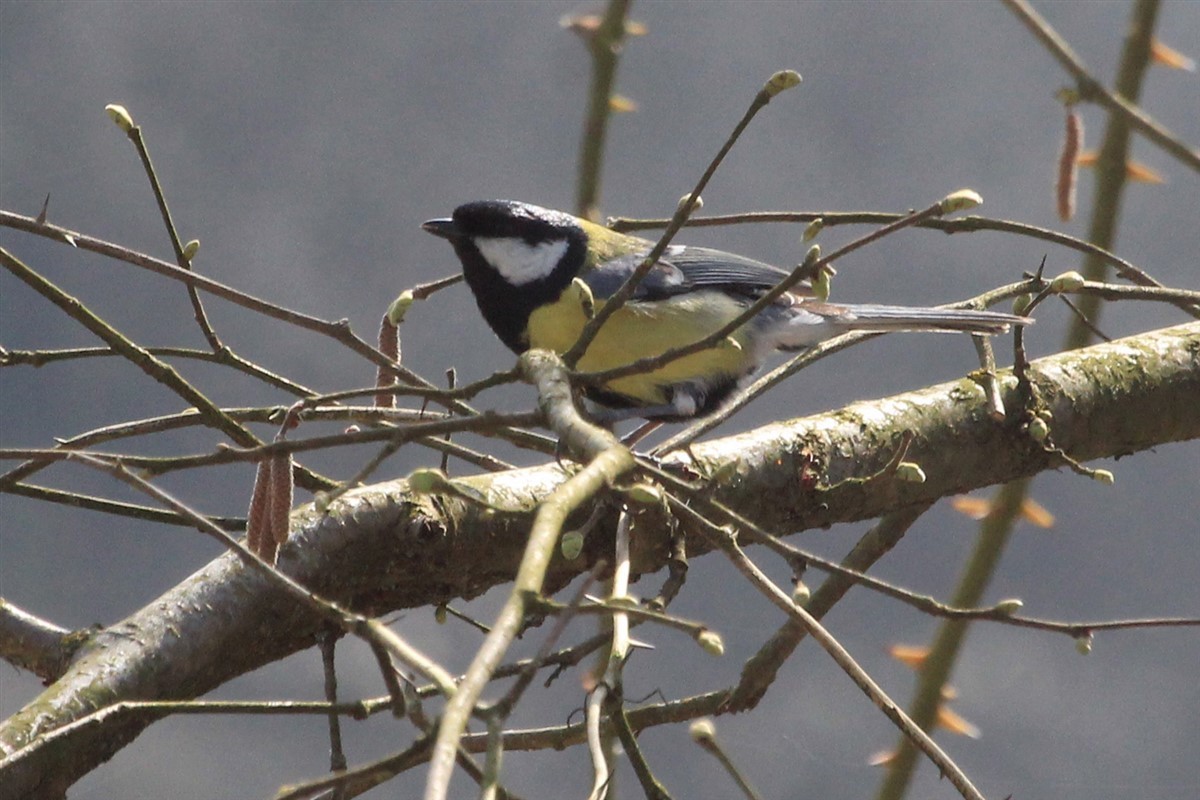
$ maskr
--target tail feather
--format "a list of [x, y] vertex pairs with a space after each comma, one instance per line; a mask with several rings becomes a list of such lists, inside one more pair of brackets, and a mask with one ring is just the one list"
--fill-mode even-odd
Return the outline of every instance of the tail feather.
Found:
[[939, 331], [990, 334], [1004, 333], [1014, 325], [1021, 326], [1033, 324], [1033, 319], [1008, 313], [963, 309], [919, 308], [880, 305], [841, 305], [842, 313], [835, 319], [849, 330], [870, 331]]
[[988, 335], [1003, 334], [1013, 326], [1033, 325], [1034, 319], [1007, 313], [964, 309], [909, 307], [871, 304], [851, 305], [824, 303], [807, 300], [792, 306], [778, 316], [772, 316], [769, 325], [772, 346], [790, 350], [807, 348], [827, 339], [850, 331], [873, 332], [962, 332]]

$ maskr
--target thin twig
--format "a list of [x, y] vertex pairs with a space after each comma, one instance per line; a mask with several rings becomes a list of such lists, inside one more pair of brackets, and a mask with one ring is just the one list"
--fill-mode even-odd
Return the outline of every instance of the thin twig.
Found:
[[[695, 420], [683, 430], [656, 446], [652, 453], [658, 456], [682, 448], [726, 420], [754, 399], [797, 372], [820, 360], [853, 346], [885, 334], [862, 332], [855, 332], [838, 336], [820, 343], [754, 380], [750, 385], [738, 392], [717, 411], [701, 419]], [[1040, 285], [1033, 281], [1025, 281], [990, 290], [969, 300], [946, 304], [938, 307], [949, 308], [980, 308], [1030, 291]]]
[[[13, 256], [5, 248], [0, 248], [0, 264], [21, 280], [111, 347], [157, 382], [200, 411], [209, 425], [221, 431], [242, 447], [258, 447], [262, 441], [247, 429], [231, 419], [205, 395], [184, 379], [173, 367], [152, 355], [91, 311], [83, 304]], [[298, 465], [295, 469], [297, 482], [306, 488], [315, 491], [332, 487], [334, 482]]]
[[[552, 654], [552, 649], [560, 638], [582, 602], [587, 592], [607, 566], [606, 562], [600, 561], [585, 577], [569, 602], [558, 615], [553, 626], [535, 656], [522, 664], [517, 674], [517, 679], [501, 699], [489, 709], [489, 715], [505, 718], [511, 714], [517, 702], [529, 685], [539, 669], [547, 663]], [[497, 668], [496, 675], [500, 675], [501, 670]]]
[[800, 77], [796, 72], [782, 71], [774, 74], [757, 94], [747, 110], [709, 165], [691, 192], [679, 204], [674, 215], [658, 241], [640, 264], [622, 285], [604, 304], [589, 321], [572, 347], [562, 356], [565, 363], [572, 367], [583, 355], [605, 322], [629, 300], [640, 283], [667, 249], [672, 239], [698, 205], [700, 196], [720, 164], [752, 120], [777, 94], [799, 83]]
[[[256, 378], [269, 385], [299, 397], [311, 397], [316, 395], [315, 391], [236, 355], [227, 349], [215, 352], [182, 347], [146, 347], [147, 352], [159, 357], [171, 357], [191, 359], [230, 367]], [[81, 347], [55, 350], [9, 350], [0, 348], [0, 367], [27, 365], [38, 367], [62, 361], [102, 357], [119, 357], [120, 353], [109, 347]]]
[[1200, 152], [1192, 150], [1167, 129], [1143, 111], [1136, 103], [1137, 95], [1127, 93], [1119, 88], [1118, 92], [1111, 92], [1094, 77], [1069, 45], [1026, 0], [1001, 0], [1036, 37], [1075, 80], [1081, 98], [1102, 105], [1154, 143], [1194, 170], [1200, 171]]
[[73, 460], [107, 473], [176, 512], [190, 518], [196, 528], [218, 541], [250, 567], [266, 578], [271, 585], [284, 591], [324, 618], [360, 637], [373, 646], [380, 646], [414, 668], [425, 678], [434, 682], [449, 696], [454, 692], [454, 679], [438, 665], [381, 623], [361, 617], [345, 610], [336, 604], [317, 595], [260, 558], [225, 531], [165, 491], [126, 469], [123, 465], [110, 463], [84, 454], [73, 453]]
[[738, 570], [750, 580], [751, 584], [807, 631], [875, 705], [901, 730], [907, 740], [920, 749], [937, 767], [966, 800], [984, 800], [983, 796], [959, 767], [913, 719], [908, 716], [857, 663], [834, 637], [812, 615], [778, 587], [749, 559], [731, 536], [696, 515], [692, 518], [699, 530], [727, 555]]
[[[925, 220], [913, 227], [936, 230], [949, 234], [985, 231], [1009, 233], [1052, 243], [1092, 256], [1115, 268], [1120, 276], [1137, 285], [1159, 287], [1163, 285], [1139, 267], [1107, 250], [1088, 241], [1054, 230], [1016, 221], [995, 219], [971, 215], [952, 219], [938, 218]], [[900, 219], [903, 215], [881, 212], [780, 212], [752, 212], [715, 216], [691, 218], [685, 223], [689, 227], [703, 227], [758, 223], [808, 223], [820, 218], [826, 228], [838, 225], [882, 224]], [[620, 232], [663, 228], [670, 221], [665, 219], [633, 219], [619, 218], [610, 220], [610, 227]], [[1200, 319], [1200, 308], [1190, 304], [1185, 310]]]
[[[325, 677], [324, 688], [326, 701], [331, 708], [336, 707], [338, 686], [335, 663], [336, 641], [341, 632], [338, 628], [328, 628], [318, 635], [318, 644], [321, 654], [323, 671]], [[331, 710], [327, 717], [330, 745], [330, 770], [334, 773], [344, 771], [348, 765], [343, 748], [339, 715]], [[340, 800], [336, 793], [333, 800]]]
[[427, 800], [444, 800], [447, 794], [455, 756], [468, 719], [483, 688], [491, 678], [523, 622], [527, 596], [540, 593], [553, 550], [568, 514], [632, 467], [635, 463], [629, 451], [621, 447], [611, 434], [583, 420], [574, 408], [569, 381], [561, 361], [545, 351], [533, 350], [523, 355], [520, 362], [530, 381], [537, 384], [540, 405], [560, 438], [571, 451], [587, 454], [591, 460], [552, 492], [539, 506], [511, 593], [453, 696], [446, 704], [435, 742], [424, 795]]
[[[240, 306], [264, 315], [331, 338], [378, 366], [394, 368], [401, 379], [414, 385], [432, 389], [437, 388], [411, 371], [387, 358], [374, 347], [353, 333], [347, 320], [328, 321], [285, 308], [279, 305], [240, 291], [200, 274], [182, 269], [178, 266], [103, 240], [47, 223], [39, 225], [34, 219], [0, 210], [0, 227], [8, 227], [41, 236], [55, 241], [66, 242], [77, 248], [100, 254], [193, 286]], [[469, 407], [455, 408], [462, 413], [472, 413]]]
[[587, 219], [595, 219], [599, 202], [603, 159], [608, 121], [612, 114], [612, 95], [619, 55], [626, 32], [626, 19], [631, 0], [610, 0], [603, 17], [595, 28], [581, 32], [592, 59], [591, 81], [580, 148], [576, 203], [576, 214]]
[[[191, 262], [185, 251], [168, 207], [164, 192], [153, 165], [141, 126], [134, 124], [120, 125], [134, 145], [149, 181], [172, 247], [178, 266], [185, 270], [191, 271]], [[214, 353], [220, 353], [226, 349], [209, 321], [196, 288], [192, 285], [187, 285], [187, 294], [192, 305], [195, 319], [203, 335]], [[131, 123], [133, 118], [126, 117]]]

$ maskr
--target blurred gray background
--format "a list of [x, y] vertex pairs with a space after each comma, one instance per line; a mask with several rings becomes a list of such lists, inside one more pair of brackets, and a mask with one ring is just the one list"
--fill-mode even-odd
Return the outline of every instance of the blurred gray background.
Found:
[[[197, 269], [243, 290], [328, 319], [346, 317], [367, 338], [398, 291], [458, 269], [449, 249], [418, 226], [468, 200], [503, 196], [569, 209], [590, 65], [581, 42], [558, 26], [560, 15], [601, 9], [574, 3], [4, 3], [0, 4], [0, 206], [33, 215], [50, 192], [50, 221], [170, 259], [170, 250], [136, 154], [102, 109], [122, 102], [143, 127], [183, 238], [201, 238]], [[1053, 95], [1065, 76], [1002, 6], [994, 2], [640, 2], [632, 12], [650, 31], [627, 45], [616, 87], [640, 108], [613, 121], [601, 208], [609, 215], [666, 215], [695, 181], [766, 77], [779, 68], [796, 68], [806, 80], [761, 113], [705, 193], [706, 213], [773, 209], [894, 211], [923, 206], [964, 185], [984, 195], [983, 213], [1085, 234], [1086, 219], [1059, 225], [1051, 194], [1063, 114]], [[987, 796], [1026, 798], [1174, 798], [1200, 795], [1194, 753], [1200, 734], [1200, 645], [1193, 630], [1134, 631], [1100, 636], [1086, 658], [1066, 638], [983, 624], [973, 630], [953, 681], [962, 694], [954, 707], [983, 729], [981, 741], [938, 736]], [[1117, 473], [1113, 488], [1067, 474], [1038, 477], [1033, 495], [1059, 517], [1052, 531], [1023, 526], [1013, 538], [987, 599], [1020, 596], [1032, 614], [1073, 620], [1199, 614], [1197, 526], [1200, 448], [1188, 443], [1103, 466]], [[201, 534], [25, 501], [0, 495], [0, 590], [9, 600], [67, 627], [112, 623], [139, 608], [220, 553]], [[814, 645], [804, 644], [756, 713], [717, 720], [719, 737], [765, 797], [871, 797], [882, 775], [865, 761], [897, 738], [888, 723]], [[269, 797], [279, 784], [321, 774], [327, 763], [324, 719], [189, 717], [163, 721], [76, 787], [73, 799]], [[1075, 254], [1034, 241], [989, 233], [955, 236], [909, 230], [838, 264], [837, 299], [927, 304], [958, 299], [1015, 279], [1046, 256], [1050, 275], [1079, 266]], [[181, 403], [123, 361], [97, 360], [2, 371], [3, 444], [34, 447], [108, 423], [179, 410]], [[782, 617], [721, 561], [696, 561], [675, 611], [710, 623], [727, 638], [728, 654], [713, 660], [668, 631], [644, 632], [661, 648], [635, 658], [627, 671], [630, 698], [660, 689], [669, 697], [726, 686]], [[730, 431], [955, 378], [975, 366], [971, 346], [957, 337], [906, 336], [877, 340], [801, 374], [728, 424]], [[203, 344], [178, 284], [5, 229], [2, 244], [145, 345]], [[1197, 287], [1197, 176], [1140, 140], [1135, 154], [1168, 176], [1166, 185], [1130, 187], [1117, 251], [1170, 285]], [[403, 327], [405, 362], [435, 380], [451, 365], [465, 382], [512, 364], [460, 286], [414, 308]], [[374, 370], [343, 349], [209, 298], [217, 330], [240, 352], [322, 391], [368, 384]], [[898, 701], [907, 702], [913, 677], [884, 652], [892, 642], [926, 642], [936, 623], [894, 603], [859, 590], [826, 619], [831, 630]], [[881, 576], [945, 598], [972, 543], [974, 526], [944, 505], [927, 515], [877, 571]], [[1127, 2], [1041, 2], [1043, 12], [1105, 83], [1111, 81], [1127, 21]], [[94, 340], [6, 273], [0, 276], [0, 342], [11, 349], [94, 345]], [[643, 734], [647, 756], [677, 797], [730, 797], [735, 789], [678, 727]], [[507, 756], [506, 785], [527, 797], [584, 796], [589, 779], [583, 753]], [[1200, 85], [1195, 74], [1153, 69], [1142, 104], [1193, 147], [1200, 143]], [[320, 657], [310, 651], [220, 689], [219, 698], [320, 698]], [[683, 237], [787, 265], [803, 257], [799, 227], [763, 226], [688, 233]], [[244, 514], [249, 468], [172, 475], [163, 485], [209, 513]], [[401, 632], [453, 669], [463, 669], [479, 639], [472, 630], [419, 609], [398, 617]], [[283, 395], [191, 361], [177, 366], [224, 404], [285, 403]], [[405, 746], [410, 729], [379, 719], [346, 725], [348, 756], [358, 763]], [[1200, 55], [1200, 3], [1165, 2], [1158, 31], [1170, 45]], [[574, 672], [515, 720], [522, 725], [557, 724], [583, 697]], [[1169, 308], [1106, 307], [1101, 326], [1114, 337], [1185, 320]], [[370, 657], [351, 644], [339, 650], [344, 697], [383, 694]], [[61, 468], [39, 477], [48, 484], [132, 500], [120, 486], [77, 469]], [[0, 714], [12, 714], [40, 690], [35, 677], [0, 668]], [[847, 526], [798, 536], [798, 544], [840, 556], [866, 527]], [[1037, 355], [1057, 350], [1068, 315], [1051, 303], [1031, 338]], [[125, 444], [153, 453], [211, 449], [207, 433]], [[309, 464], [347, 477], [367, 450], [317, 456]], [[952, 789], [924, 765], [911, 797], [952, 797]], [[416, 450], [387, 461], [378, 477], [397, 476], [434, 459]], [[528, 408], [529, 391], [517, 387], [487, 399], [502, 408]], [[461, 607], [487, 621], [502, 593], [496, 592]], [[420, 782], [406, 778], [369, 796], [412, 796]], [[1099, 143], [1105, 118], [1086, 108], [1089, 147]], [[840, 228], [820, 237], [828, 249], [862, 231]], [[1083, 174], [1079, 207], [1090, 208], [1091, 179]], [[474, 793], [460, 774], [455, 796]], [[641, 792], [623, 771], [627, 796]], [[636, 588], [653, 595], [657, 577]]]

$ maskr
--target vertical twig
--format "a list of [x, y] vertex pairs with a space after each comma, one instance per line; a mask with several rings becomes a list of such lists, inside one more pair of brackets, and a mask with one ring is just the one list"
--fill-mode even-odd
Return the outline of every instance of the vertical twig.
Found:
[[581, 142], [576, 204], [576, 213], [581, 217], [595, 221], [598, 214], [602, 167], [608, 122], [611, 116], [611, 100], [620, 50], [626, 31], [626, 17], [632, 0], [611, 0], [604, 16], [596, 28], [582, 33], [592, 57], [592, 79], [588, 95], [588, 104]]
[[[110, 104], [106, 109], [113, 120], [126, 134], [136, 149], [151, 186], [158, 207], [170, 240], [177, 264], [183, 269], [191, 271], [191, 259], [179, 237], [165, 198], [164, 193], [151, 159], [141, 128], [133, 122], [132, 118], [124, 107]], [[220, 352], [225, 348], [208, 320], [197, 289], [188, 283], [187, 292], [193, 308], [195, 319], [213, 352]]]
[[[622, 670], [630, 648], [629, 617], [625, 612], [616, 611], [611, 616], [611, 643], [602, 674], [589, 695], [586, 705], [588, 744], [592, 758], [594, 781], [589, 800], [601, 800], [610, 781], [613, 769], [607, 758], [606, 749], [601, 740], [603, 715], [621, 696]], [[627, 597], [631, 567], [629, 545], [630, 512], [624, 508], [619, 516], [615, 538], [614, 567], [610, 595], [611, 600], [620, 601]], [[615, 732], [610, 725], [608, 732], [610, 736]]]
[[[339, 715], [332, 707], [336, 705], [338, 685], [335, 664], [335, 655], [336, 643], [342, 631], [333, 626], [328, 626], [316, 637], [321, 654], [324, 677], [325, 700], [332, 705], [328, 715], [328, 722], [330, 745], [330, 770], [334, 773], [344, 772], [347, 768], [347, 760], [344, 753], [342, 742]], [[339, 785], [334, 791], [332, 800], [340, 800], [344, 795], [344, 785]]]
[[[1106, 250], [1114, 246], [1121, 201], [1126, 181], [1126, 164], [1130, 154], [1130, 126], [1127, 117], [1110, 113], [1095, 170], [1094, 206], [1088, 236], [1090, 242]], [[1136, 0], [1116, 79], [1115, 92], [1135, 104], [1140, 96], [1144, 76], [1150, 60], [1150, 46], [1159, 5], [1158, 0]], [[1106, 279], [1107, 267], [1104, 261], [1090, 254], [1085, 257], [1082, 271], [1086, 279], [1100, 281]], [[1091, 333], [1085, 325], [1073, 324], [1068, 334], [1066, 346], [1071, 349], [1085, 346], [1091, 342]], [[1100, 298], [1086, 295], [1078, 299], [1079, 312], [1094, 323], [1099, 320]]]
[[[1005, 485], [1000, 491], [989, 514], [982, 522], [979, 539], [951, 601], [952, 606], [959, 608], [975, 607], [979, 604], [1012, 529], [1012, 520], [1019, 515], [1029, 482], [1026, 478]], [[941, 625], [931, 649], [918, 674], [918, 681], [910, 711], [912, 721], [923, 730], [932, 730], [942, 698], [942, 689], [949, 677], [968, 630], [968, 620], [946, 620]], [[878, 800], [897, 800], [904, 795], [916, 764], [917, 751], [910, 739], [903, 736], [895, 758], [888, 764], [888, 771], [877, 795]]]
[[424, 796], [426, 800], [445, 800], [460, 740], [479, 697], [523, 623], [528, 597], [540, 592], [556, 544], [569, 513], [635, 466], [632, 454], [620, 446], [613, 436], [580, 418], [572, 402], [570, 384], [561, 362], [545, 351], [532, 350], [522, 356], [520, 363], [524, 377], [537, 385], [540, 404], [563, 441], [575, 449], [592, 456], [585, 466], [561, 484], [539, 505], [512, 589], [492, 628], [443, 711], [430, 761]]
[[[1031, 481], [1024, 478], [1001, 487], [994, 500], [992, 510], [981, 523], [979, 541], [959, 583], [953, 602], [960, 607], [977, 604], [1027, 497]], [[1095, 200], [1089, 238], [1092, 243], [1108, 251], [1113, 244], [1129, 146], [1129, 118], [1124, 114], [1111, 112], [1097, 169]], [[933, 726], [944, 683], [948, 679], [968, 628], [965, 621], [943, 621], [921, 673], [911, 706], [913, 719], [925, 730]], [[1158, 0], [1137, 0], [1117, 76], [1117, 94], [1135, 104], [1149, 56]], [[915, 767], [916, 753], [908, 739], [902, 740], [877, 796], [878, 800], [896, 800], [904, 795]], [[1084, 69], [1068, 48], [1024, 0], [1004, 0], [1058, 56]], [[1086, 346], [1090, 331], [1077, 320], [1067, 333], [1067, 349]], [[1104, 277], [1105, 262], [1090, 255], [1085, 258], [1084, 275]], [[1099, 306], [1096, 298], [1080, 297], [1081, 305], [1088, 304], [1082, 316], [1094, 320]], [[1089, 74], [1072, 70], [1081, 83], [1098, 83]], [[1017, 329], [1015, 341], [1021, 343], [1023, 331]]]

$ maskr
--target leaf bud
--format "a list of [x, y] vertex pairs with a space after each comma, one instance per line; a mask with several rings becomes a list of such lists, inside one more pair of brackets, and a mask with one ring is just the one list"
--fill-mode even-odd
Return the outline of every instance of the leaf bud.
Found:
[[793, 69], [777, 71], [769, 78], [763, 89], [769, 98], [773, 98], [779, 94], [800, 84], [802, 80], [801, 75]]
[[810, 222], [806, 227], [802, 235], [802, 241], [810, 241], [816, 238], [823, 229], [825, 223], [823, 217], [818, 217]]
[[720, 635], [712, 631], [706, 630], [699, 633], [696, 637], [697, 642], [709, 655], [719, 656], [723, 655], [725, 651], [725, 647], [722, 639]]
[[117, 104], [110, 104], [105, 107], [105, 110], [113, 121], [121, 130], [127, 134], [131, 133], [136, 127], [132, 117], [124, 106]]
[[1019, 611], [1023, 606], [1023, 602], [1018, 598], [1008, 598], [1000, 601], [995, 604], [994, 609], [997, 613], [1009, 616]]
[[560, 541], [560, 552], [565, 559], [569, 561], [573, 561], [581, 554], [583, 547], [585, 538], [582, 532], [576, 530], [572, 530], [563, 534]]
[[1050, 284], [1050, 291], [1057, 294], [1075, 292], [1084, 287], [1085, 279], [1078, 271], [1069, 271], [1059, 275], [1052, 280]]
[[715, 739], [715, 724], [709, 719], [706, 718], [693, 721], [689, 727], [689, 734], [693, 741], [698, 742], [706, 742]]
[[389, 306], [386, 313], [388, 321], [394, 326], [399, 326], [409, 309], [413, 304], [415, 300], [414, 293], [410, 290], [405, 290], [396, 297]]
[[949, 214], [972, 209], [983, 203], [983, 199], [980, 194], [970, 189], [961, 189], [945, 197], [940, 204], [942, 214]]

